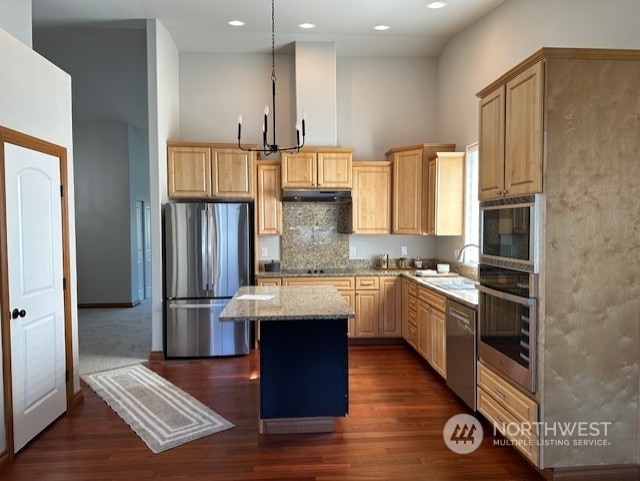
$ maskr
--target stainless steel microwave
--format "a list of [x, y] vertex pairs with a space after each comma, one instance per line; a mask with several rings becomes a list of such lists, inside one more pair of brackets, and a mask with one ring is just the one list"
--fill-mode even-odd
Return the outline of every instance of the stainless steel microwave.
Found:
[[539, 217], [540, 201], [539, 194], [525, 196], [499, 199], [480, 202], [480, 263], [535, 273], [539, 272], [538, 248], [539, 232]]

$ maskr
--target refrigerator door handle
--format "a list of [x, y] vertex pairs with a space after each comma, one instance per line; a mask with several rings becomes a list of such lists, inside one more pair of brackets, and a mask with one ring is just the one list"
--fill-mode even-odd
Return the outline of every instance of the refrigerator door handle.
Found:
[[213, 259], [212, 245], [213, 241], [211, 233], [211, 229], [215, 226], [215, 220], [213, 215], [213, 211], [210, 207], [207, 210], [207, 247], [206, 245], [207, 253], [207, 273], [208, 289], [213, 291], [215, 288], [214, 284], [213, 271]]
[[208, 268], [209, 264], [208, 255], [208, 251], [207, 247], [208, 243], [208, 212], [206, 209], [201, 211], [201, 278], [202, 286], [203, 290], [207, 291], [209, 290], [208, 283]]

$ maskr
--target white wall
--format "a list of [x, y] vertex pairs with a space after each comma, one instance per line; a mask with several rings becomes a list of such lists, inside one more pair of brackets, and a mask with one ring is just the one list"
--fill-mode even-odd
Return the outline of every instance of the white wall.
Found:
[[[74, 141], [76, 146], [76, 174], [75, 178], [77, 210], [78, 276], [80, 280], [78, 298], [79, 304], [122, 303], [128, 304], [138, 299], [132, 296], [132, 278], [136, 265], [131, 263], [130, 228], [130, 206], [136, 202], [129, 195], [129, 186], [136, 179], [130, 179], [129, 158], [129, 124], [146, 135], [148, 119], [146, 69], [146, 35], [144, 29], [88, 28], [53, 28], [34, 30], [34, 48], [73, 76]], [[148, 174], [142, 182], [149, 183]]]
[[[478, 100], [475, 94], [522, 60], [542, 47], [578, 47], [639, 49], [640, 45], [640, 29], [637, 22], [640, 17], [640, 3], [636, 0], [615, 0], [604, 2], [597, 0], [509, 0], [451, 39], [447, 44], [438, 61], [438, 127], [439, 137], [456, 143], [460, 149], [476, 141], [478, 136]], [[436, 257], [453, 260], [453, 251], [464, 243], [461, 237], [437, 239]]]
[[338, 137], [338, 146], [355, 147], [354, 160], [385, 160], [385, 152], [394, 147], [435, 141], [450, 142], [450, 138], [438, 138], [437, 125], [437, 103], [438, 95], [436, 60], [419, 58], [337, 58]]
[[32, 2], [29, 0], [2, 0], [0, 3], [0, 28], [22, 42], [30, 48], [32, 45]]
[[131, 302], [131, 265], [129, 241], [129, 190], [128, 125], [122, 122], [86, 123], [74, 123], [74, 136], [76, 167], [75, 187], [77, 203], [76, 207], [77, 225], [76, 234], [78, 245], [77, 259], [78, 265], [78, 303], [83, 304], [116, 303]]
[[[130, 248], [131, 282], [131, 290], [130, 295], [132, 300], [141, 300], [139, 293], [141, 289], [144, 293], [144, 286], [139, 286], [138, 271], [137, 266], [138, 258], [137, 246], [138, 248], [138, 238], [136, 202], [140, 200], [149, 205], [149, 156], [148, 133], [140, 131], [127, 124], [128, 132], [128, 138], [129, 194], [129, 198], [130, 240], [129, 244]], [[143, 237], [139, 242], [144, 243], [144, 232]]]
[[295, 42], [295, 88], [297, 119], [302, 119], [303, 112], [307, 112], [305, 144], [309, 145], [322, 146], [337, 146], [336, 63], [336, 47], [334, 42]]
[[166, 143], [169, 139], [180, 139], [180, 104], [179, 55], [178, 50], [166, 27], [158, 20], [150, 18], [147, 22], [147, 56], [148, 78], [149, 136], [151, 227], [152, 267], [152, 351], [163, 351], [163, 344], [162, 239], [162, 216], [161, 209], [163, 204], [167, 202], [167, 166]]
[[[0, 29], [0, 64], [11, 68], [0, 68], [0, 92], [2, 92], [2, 105], [0, 109], [0, 125], [19, 131], [61, 146], [67, 149], [67, 161], [68, 203], [70, 239], [69, 238], [71, 279], [69, 284], [71, 303], [71, 316], [74, 375], [73, 383], [75, 393], [80, 390], [78, 366], [77, 297], [75, 224], [74, 193], [74, 159], [72, 135], [72, 111], [71, 80], [70, 76], [32, 50], [24, 44]], [[0, 434], [0, 443], [4, 442], [4, 436]]]
[[[181, 52], [180, 57], [180, 114], [181, 138], [171, 140], [237, 142], [237, 118], [239, 113], [243, 115], [242, 136], [242, 143], [262, 144], [263, 109], [265, 105], [271, 106], [271, 55], [248, 55], [208, 54]], [[291, 145], [295, 140], [295, 117], [291, 113], [295, 109], [294, 86], [294, 72], [293, 55], [276, 55], [276, 98], [277, 142], [281, 145]], [[269, 133], [269, 142], [273, 141]]]

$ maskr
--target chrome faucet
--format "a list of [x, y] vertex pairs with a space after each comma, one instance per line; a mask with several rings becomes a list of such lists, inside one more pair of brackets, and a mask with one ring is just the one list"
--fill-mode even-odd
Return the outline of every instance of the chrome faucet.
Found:
[[463, 246], [460, 251], [457, 257], [456, 261], [459, 262], [464, 262], [462, 259], [466, 257], [465, 255], [465, 251], [467, 248], [474, 247], [479, 249], [479, 245], [470, 243]]

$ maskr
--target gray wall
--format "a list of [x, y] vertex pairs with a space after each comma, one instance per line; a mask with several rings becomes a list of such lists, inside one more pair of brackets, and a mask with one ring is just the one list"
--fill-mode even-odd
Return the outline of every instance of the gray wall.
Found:
[[[138, 301], [137, 268], [131, 252], [135, 247], [135, 202], [138, 196], [149, 202], [148, 149], [140, 144], [146, 143], [148, 126], [146, 52], [146, 33], [144, 27], [139, 29], [99, 28], [42, 29], [34, 31], [34, 46], [37, 51], [72, 75], [73, 89], [74, 141], [76, 146], [78, 167], [75, 178], [78, 221], [76, 233], [78, 245], [78, 273], [79, 283], [78, 302], [82, 304], [129, 303]], [[130, 127], [138, 132], [137, 136], [130, 136]]]
[[[578, 47], [639, 49], [640, 45], [640, 30], [637, 25], [640, 14], [640, 3], [636, 0], [614, 0], [606, 2], [595, 0], [509, 0], [464, 30], [449, 41], [438, 59], [438, 127], [439, 137], [455, 143], [461, 148], [478, 140], [478, 100], [474, 94], [541, 47]], [[453, 260], [453, 251], [463, 244], [462, 237], [438, 238], [436, 245], [436, 257]]]
[[31, 1], [19, 0], [3, 0], [0, 3], [0, 28], [23, 43], [28, 47], [32, 47], [32, 6]]

